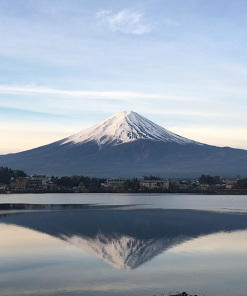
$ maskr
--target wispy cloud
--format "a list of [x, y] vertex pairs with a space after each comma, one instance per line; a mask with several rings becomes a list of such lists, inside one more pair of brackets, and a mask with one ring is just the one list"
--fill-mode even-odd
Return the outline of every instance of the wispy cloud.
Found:
[[[159, 94], [119, 91], [76, 91], [30, 86], [14, 86], [0, 85], [0, 112], [2, 108], [14, 108], [18, 110], [43, 113], [47, 114], [66, 115], [78, 114], [86, 110], [90, 111], [101, 110], [101, 112], [105, 111], [109, 113], [114, 113], [119, 111], [132, 109], [144, 112], [148, 109], [151, 112], [157, 113], [162, 109], [165, 113], [169, 112], [175, 108], [177, 110], [177, 106], [191, 105], [195, 106], [203, 104], [200, 99], [194, 98], [174, 96]], [[5, 98], [7, 94], [8, 99]]]
[[145, 21], [144, 17], [144, 13], [135, 12], [130, 10], [125, 9], [118, 12], [119, 13], [114, 13], [111, 11], [102, 10], [97, 13], [96, 16], [100, 21], [101, 26], [102, 25], [107, 25], [113, 31], [119, 31], [123, 33], [130, 34], [134, 34], [139, 35], [150, 32], [152, 30], [152, 26]]
[[55, 95], [59, 95], [65, 97], [75, 97], [87, 99], [89, 98], [102, 99], [107, 99], [125, 101], [131, 101], [134, 99], [139, 99], [142, 101], [146, 99], [148, 100], [152, 99], [165, 101], [163, 100], [189, 101], [196, 102], [201, 100], [197, 98], [174, 96], [170, 96], [158, 94], [147, 94], [135, 92], [119, 91], [77, 91], [64, 90], [48, 88], [38, 87], [22, 86], [24, 87], [16, 86], [0, 85], [0, 94], [7, 94], [20, 95], [35, 94], [42, 95], [46, 94]]
[[[0, 85], [0, 127], [0, 136], [6, 140], [0, 147], [0, 153], [15, 152], [46, 144], [89, 127], [115, 113], [124, 110], [133, 110], [147, 117], [151, 120], [177, 133], [197, 141], [215, 145], [220, 145], [247, 148], [247, 143], [242, 136], [247, 133], [244, 125], [246, 117], [246, 108], [240, 108], [227, 102], [223, 103], [209, 98], [204, 99], [182, 96], [172, 96], [163, 94], [120, 91], [78, 91], [43, 87], [32, 85], [21, 86], [9, 85]], [[22, 128], [26, 138], [20, 142], [19, 129], [15, 128], [15, 125]], [[34, 135], [34, 126], [37, 130], [36, 139]], [[234, 135], [230, 141], [229, 134]], [[50, 132], [46, 137], [46, 130]], [[223, 136], [224, 127], [226, 131]]]
[[[14, 108], [18, 110], [60, 115], [72, 114], [76, 114], [86, 110], [94, 111], [98, 110], [110, 112], [117, 112], [130, 109], [142, 111], [146, 113], [157, 114], [183, 116], [194, 116], [220, 118], [230, 117], [233, 118], [234, 114], [231, 107], [231, 113], [229, 113], [229, 107], [226, 103], [223, 111], [221, 106], [221, 111], [215, 106], [215, 110], [212, 110], [210, 104], [205, 105], [205, 99], [182, 96], [174, 96], [159, 94], [146, 94], [137, 92], [117, 91], [74, 91], [40, 87], [22, 86], [14, 86], [0, 85], [0, 108]], [[241, 118], [243, 114], [238, 113], [238, 118]], [[6, 95], [8, 95], [8, 100], [6, 100]], [[207, 103], [210, 101], [207, 98]]]

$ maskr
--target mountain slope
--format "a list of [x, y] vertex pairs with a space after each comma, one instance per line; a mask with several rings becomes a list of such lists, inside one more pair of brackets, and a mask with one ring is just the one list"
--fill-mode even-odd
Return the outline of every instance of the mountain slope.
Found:
[[233, 177], [239, 174], [244, 177], [247, 176], [247, 152], [246, 150], [212, 146], [196, 142], [177, 135], [163, 128], [134, 112], [130, 111], [128, 112], [121, 112], [114, 115], [92, 127], [69, 137], [54, 143], [19, 153], [0, 156], [0, 166], [6, 166], [25, 170], [28, 174], [40, 173], [51, 175], [69, 175], [80, 174], [101, 177], [113, 177], [117, 176], [130, 177], [153, 174], [168, 178], [173, 177], [185, 178], [186, 177], [197, 177], [203, 173], [215, 175], [220, 175], [228, 177]]

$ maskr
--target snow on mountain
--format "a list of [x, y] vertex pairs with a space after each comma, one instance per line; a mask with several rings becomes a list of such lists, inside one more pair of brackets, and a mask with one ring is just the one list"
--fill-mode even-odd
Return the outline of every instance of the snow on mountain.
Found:
[[139, 139], [148, 139], [153, 141], [174, 142], [182, 144], [187, 144], [191, 143], [203, 145], [199, 143], [180, 136], [176, 134], [171, 132], [147, 119], [135, 112], [131, 111], [127, 111], [117, 113], [103, 121], [97, 124], [90, 128], [86, 129], [63, 140], [60, 145], [68, 143], [75, 144], [80, 144], [85, 143], [91, 141], [96, 141], [96, 142], [100, 148], [105, 144], [117, 145], [130, 142], [135, 141]]
[[102, 259], [114, 267], [120, 269], [133, 269], [138, 267], [142, 264], [150, 260], [161, 253], [165, 250], [171, 247], [180, 243], [189, 238], [183, 237], [178, 238], [174, 239], [167, 238], [153, 239], [139, 239], [131, 237], [125, 236], [107, 237], [99, 232], [98, 235], [93, 239], [84, 237], [76, 236], [69, 237], [63, 235], [62, 239], [73, 245], [90, 253], [96, 257]]

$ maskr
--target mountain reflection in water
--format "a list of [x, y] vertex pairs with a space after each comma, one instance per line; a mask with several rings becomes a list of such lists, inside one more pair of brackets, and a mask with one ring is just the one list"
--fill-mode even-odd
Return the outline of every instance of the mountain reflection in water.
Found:
[[82, 205], [34, 205], [6, 204], [0, 206], [0, 223], [13, 224], [31, 229], [54, 236], [88, 252], [117, 268], [126, 269], [132, 269], [136, 268], [174, 246], [191, 239], [219, 232], [230, 232], [247, 228], [247, 214], [224, 213], [190, 210], [141, 210], [118, 207]]

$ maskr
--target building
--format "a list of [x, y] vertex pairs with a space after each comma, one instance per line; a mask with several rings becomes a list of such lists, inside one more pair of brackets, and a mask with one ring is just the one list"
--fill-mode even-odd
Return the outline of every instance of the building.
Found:
[[104, 189], [108, 189], [108, 187], [107, 183], [101, 183], [101, 188]]
[[184, 183], [183, 183], [181, 184], [180, 185], [180, 189], [187, 189], [188, 188], [188, 184]]
[[16, 179], [15, 182], [15, 189], [20, 190], [25, 190], [27, 186], [28, 180], [28, 178], [26, 177], [20, 177]]
[[32, 175], [30, 182], [30, 186], [29, 188], [37, 189], [41, 189], [45, 188], [44, 189], [48, 187], [48, 186], [52, 184], [53, 183], [51, 183], [49, 178], [46, 178], [46, 175], [39, 175], [36, 174]]
[[200, 184], [199, 188], [202, 190], [206, 190], [210, 188], [210, 185], [208, 184]]
[[140, 183], [140, 188], [142, 189], [146, 188], [147, 189], [155, 189], [159, 188], [160, 190], [160, 188], [165, 189], [169, 189], [169, 181], [165, 180], [141, 180]]
[[16, 184], [16, 180], [12, 177], [11, 176], [10, 183], [10, 190], [15, 190]]
[[43, 189], [42, 180], [36, 179], [38, 180], [34, 179], [29, 179], [27, 184], [27, 188], [30, 189], [42, 189], [42, 187]]
[[32, 179], [37, 180], [46, 180], [46, 175], [40, 175], [34, 174], [33, 176], [32, 174]]
[[126, 181], [126, 179], [121, 177], [119, 177], [115, 179], [108, 179], [106, 184], [108, 188], [113, 189], [118, 189], [123, 190], [124, 188], [124, 184]]

